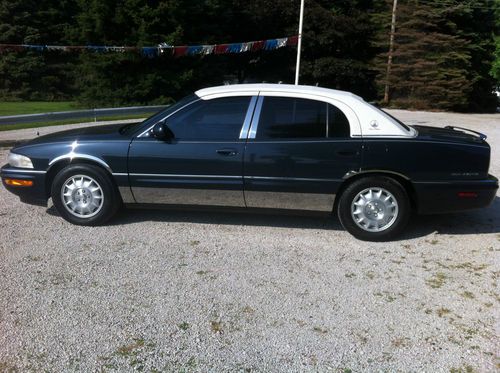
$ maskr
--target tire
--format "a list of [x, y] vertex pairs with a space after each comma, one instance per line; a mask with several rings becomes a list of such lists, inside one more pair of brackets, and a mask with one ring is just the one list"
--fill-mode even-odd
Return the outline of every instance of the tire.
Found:
[[77, 225], [94, 226], [101, 225], [108, 221], [117, 211], [123, 203], [117, 189], [108, 173], [99, 167], [87, 164], [74, 164], [65, 167], [55, 176], [51, 188], [51, 195], [53, 203], [60, 215], [69, 222]]
[[343, 227], [356, 238], [366, 241], [385, 241], [390, 240], [400, 234], [408, 222], [411, 212], [411, 208], [409, 198], [407, 192], [401, 184], [392, 178], [380, 176], [373, 176], [360, 179], [355, 181], [347, 187], [341, 195], [338, 205], [338, 217]]

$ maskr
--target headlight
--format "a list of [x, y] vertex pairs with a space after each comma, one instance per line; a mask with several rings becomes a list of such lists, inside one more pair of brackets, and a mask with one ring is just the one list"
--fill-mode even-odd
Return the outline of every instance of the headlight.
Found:
[[25, 156], [18, 154], [10, 152], [8, 156], [8, 162], [12, 167], [27, 168], [33, 168], [33, 165], [31, 159]]

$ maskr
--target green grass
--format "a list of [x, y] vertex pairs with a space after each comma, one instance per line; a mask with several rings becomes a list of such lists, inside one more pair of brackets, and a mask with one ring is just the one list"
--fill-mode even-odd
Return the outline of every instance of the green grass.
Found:
[[[84, 117], [80, 119], [68, 120], [63, 120], [50, 122], [26, 123], [12, 124], [0, 125], [0, 132], [3, 131], [23, 129], [44, 127], [70, 124], [90, 122], [94, 122], [92, 118], [85, 119]], [[111, 121], [131, 119], [137, 119], [139, 120], [148, 117], [155, 113], [145, 114], [128, 115], [112, 116], [98, 117], [98, 122], [103, 121]]]
[[34, 101], [8, 102], [4, 101], [0, 101], [0, 116], [17, 115], [40, 113], [50, 112], [67, 111], [77, 110], [81, 109], [85, 109], [85, 107], [80, 106], [75, 102], [71, 101], [53, 102]]

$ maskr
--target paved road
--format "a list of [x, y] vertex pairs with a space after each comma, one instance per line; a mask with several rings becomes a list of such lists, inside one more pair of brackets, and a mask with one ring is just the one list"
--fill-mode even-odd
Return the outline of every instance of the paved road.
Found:
[[[335, 219], [215, 213], [129, 210], [121, 213], [109, 226], [90, 228], [73, 226], [62, 220], [52, 208], [26, 206], [0, 188], [0, 371], [131, 371], [231, 372], [236, 371], [281, 372], [298, 371], [426, 371], [430, 372], [469, 371], [491, 372], [498, 368], [499, 293], [497, 283], [500, 270], [500, 194], [491, 208], [482, 211], [413, 219], [405, 236], [393, 243], [369, 243], [357, 241], [343, 231]], [[500, 176], [500, 118], [449, 114], [397, 112], [402, 119], [442, 124], [466, 125], [489, 134], [494, 150], [492, 172]], [[1, 150], [0, 158], [5, 159], [6, 150]]]

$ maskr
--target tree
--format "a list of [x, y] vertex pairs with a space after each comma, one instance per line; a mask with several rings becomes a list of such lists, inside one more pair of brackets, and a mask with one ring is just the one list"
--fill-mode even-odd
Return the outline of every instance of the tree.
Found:
[[499, 0], [470, 0], [448, 10], [448, 18], [452, 23], [456, 24], [456, 33], [462, 38], [468, 41], [467, 48], [467, 52], [470, 57], [470, 66], [467, 77], [471, 84], [471, 89], [467, 98], [467, 105], [461, 110], [477, 112], [492, 112], [496, 110], [497, 103], [496, 97], [493, 93], [495, 82], [490, 73], [494, 62], [495, 42], [494, 36], [496, 25], [498, 19], [495, 15], [495, 11], [494, 2]]
[[500, 0], [496, 0], [495, 3], [495, 32], [495, 46], [494, 61], [492, 65], [491, 74], [495, 81], [496, 86], [497, 90], [500, 90]]
[[[444, 6], [439, 7], [420, 4], [412, 1], [401, 1], [399, 5], [397, 15], [398, 20], [395, 37], [392, 69], [389, 78], [391, 104], [398, 106], [408, 106], [416, 108], [435, 108], [453, 109], [466, 105], [467, 96], [470, 89], [470, 83], [467, 79], [467, 70], [470, 65], [469, 58], [466, 52], [465, 45], [467, 41], [449, 33], [445, 33], [442, 26], [446, 23]], [[379, 59], [380, 80], [385, 83], [384, 78], [386, 59], [384, 52]]]
[[[66, 99], [73, 95], [73, 81], [72, 66], [73, 56], [56, 53], [49, 54], [33, 51], [5, 52], [0, 54], [0, 98], [5, 99], [41, 100]], [[30, 0], [0, 0], [0, 43], [17, 44], [57, 44], [66, 42], [65, 34], [76, 8], [73, 0], [42, 0], [38, 1]]]
[[[165, 2], [128, 0], [92, 1], [79, 0], [78, 22], [73, 33], [74, 42], [82, 44], [133, 45], [155, 45], [163, 41], [174, 45], [193, 44], [208, 44], [266, 39], [294, 35], [297, 31], [299, 3], [292, 7], [289, 0], [258, 0], [250, 2], [241, 0], [216, 0], [197, 2], [182, 0]], [[284, 49], [271, 52], [264, 51], [234, 55], [178, 58], [163, 56], [157, 59], [149, 59], [132, 53], [99, 55], [83, 53], [78, 67], [80, 100], [90, 105], [162, 102], [178, 98], [193, 89], [225, 82], [241, 83], [246, 82], [293, 82], [296, 50], [292, 49]], [[369, 65], [375, 50], [369, 46], [374, 30], [366, 14], [371, 5], [371, 1], [365, 0], [331, 2], [310, 0], [307, 5], [303, 60], [301, 79], [302, 84], [317, 84], [328, 87], [350, 90], [369, 97], [374, 95], [374, 72]]]
[[[490, 0], [470, 0], [466, 2], [435, 2], [412, 0], [401, 0], [399, 4], [397, 14], [398, 18], [395, 39], [395, 48], [392, 72], [389, 78], [392, 99], [391, 104], [395, 106], [425, 109], [437, 109], [471, 111], [490, 111], [494, 109], [494, 98], [492, 94], [493, 83], [489, 73], [492, 62], [493, 41], [492, 35], [494, 16]], [[377, 44], [382, 49], [375, 63], [379, 72], [378, 82], [380, 87], [385, 84], [385, 76], [387, 56], [387, 42]], [[389, 7], [393, 1], [386, 1], [385, 18], [378, 15], [379, 19], [385, 19], [385, 30], [380, 32], [379, 40], [388, 40], [387, 32]]]

